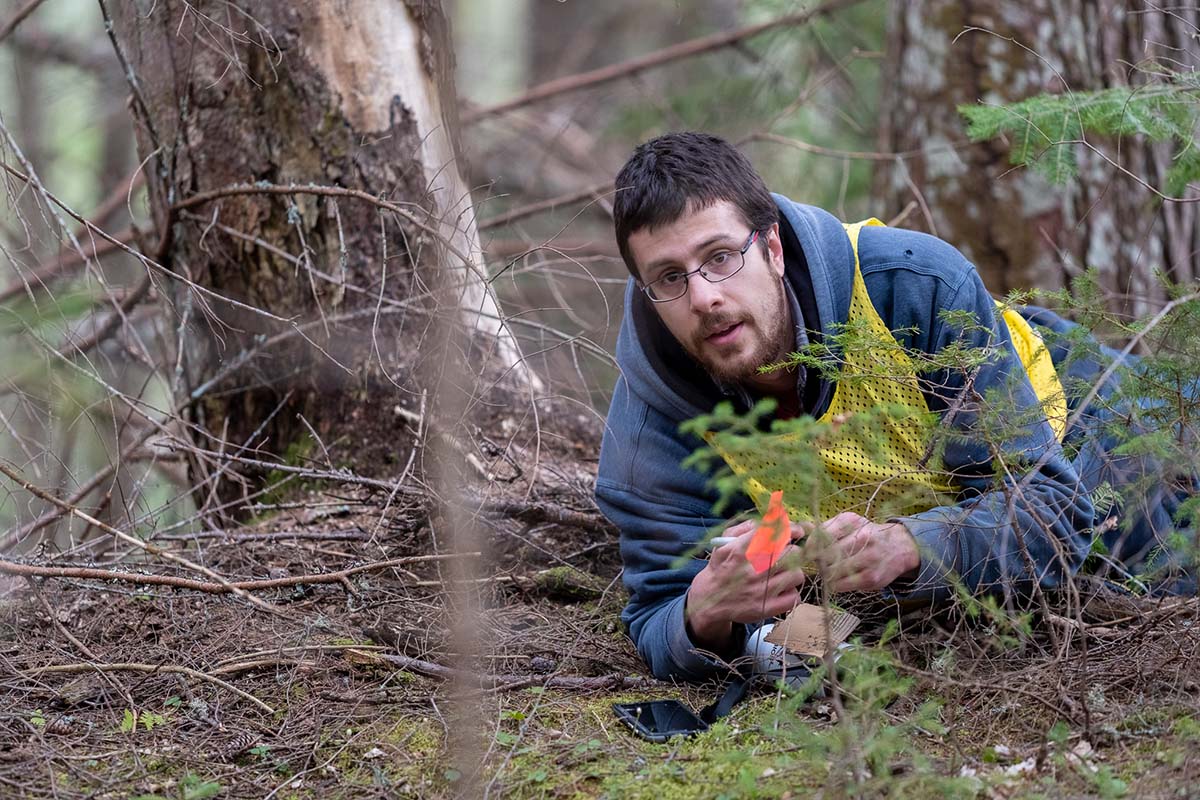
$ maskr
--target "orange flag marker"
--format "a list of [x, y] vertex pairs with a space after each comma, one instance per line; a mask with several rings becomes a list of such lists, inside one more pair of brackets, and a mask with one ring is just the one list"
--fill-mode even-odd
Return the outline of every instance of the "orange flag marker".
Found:
[[782, 499], [783, 491], [776, 491], [771, 494], [766, 513], [754, 534], [746, 550], [746, 558], [750, 562], [756, 573], [761, 573], [769, 569], [780, 556], [790, 541], [790, 522]]

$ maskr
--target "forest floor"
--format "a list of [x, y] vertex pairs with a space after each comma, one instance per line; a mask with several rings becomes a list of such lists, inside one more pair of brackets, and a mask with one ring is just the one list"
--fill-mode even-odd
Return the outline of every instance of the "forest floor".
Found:
[[[353, 486], [304, 486], [242, 528], [155, 541], [233, 581], [276, 581], [252, 592], [270, 611], [224, 591], [151, 582], [151, 576], [199, 577], [154, 560], [122, 568], [147, 576], [4, 579], [0, 599], [0, 798], [150, 798], [568, 797], [1191, 797], [1200, 776], [1200, 610], [1193, 600], [1154, 601], [1095, 596], [1074, 613], [1040, 613], [1018, 620], [977, 605], [935, 618], [911, 612], [880, 641], [878, 629], [865, 628], [861, 645], [842, 659], [838, 692], [810, 699], [782, 691], [761, 691], [704, 734], [659, 745], [636, 738], [612, 715], [613, 702], [676, 697], [698, 709], [716, 697], [720, 686], [673, 686], [651, 680], [618, 622], [624, 600], [615, 533], [590, 501], [596, 443], [577, 431], [544, 438], [536, 454], [539, 476], [528, 480], [532, 449], [510, 462], [526, 464], [474, 506], [485, 555], [472, 557], [479, 608], [465, 633], [452, 605], [464, 596], [454, 554], [446, 552], [445, 526], [423, 491], [384, 493]], [[473, 642], [473, 659], [455, 650]]]

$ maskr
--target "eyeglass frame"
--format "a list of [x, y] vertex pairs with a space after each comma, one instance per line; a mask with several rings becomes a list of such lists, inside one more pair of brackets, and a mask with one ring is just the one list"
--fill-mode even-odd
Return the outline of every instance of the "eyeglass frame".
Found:
[[[745, 267], [745, 255], [757, 240], [761, 231], [756, 229], [752, 231], [745, 245], [737, 251], [730, 250], [716, 253], [694, 270], [683, 272], [682, 275], [684, 282], [683, 290], [677, 296], [666, 299], [656, 299], [651, 293], [651, 287], [655, 284], [665, 280], [665, 276], [645, 284], [640, 284], [639, 288], [652, 303], [666, 303], [675, 301], [683, 297], [687, 294], [691, 276], [698, 274], [706, 281], [713, 284], [719, 283], [735, 276]], [[735, 270], [727, 275], [722, 276], [714, 280], [704, 271], [706, 266], [714, 259], [724, 253], [731, 254], [736, 251], [741, 259], [741, 265]]]

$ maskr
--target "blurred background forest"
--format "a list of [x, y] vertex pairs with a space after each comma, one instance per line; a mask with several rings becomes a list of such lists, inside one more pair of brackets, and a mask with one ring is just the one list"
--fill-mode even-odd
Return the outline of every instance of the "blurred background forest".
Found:
[[[1039, 95], [1146, 86], [1195, 67], [1196, 11], [1098, 2], [994, 2], [966, 5], [938, 0], [801, 3], [794, 0], [692, 0], [649, 4], [622, 0], [445, 0], [451, 36], [433, 46], [455, 64], [457, 166], [469, 188], [487, 272], [509, 325], [548, 395], [569, 400], [597, 431], [616, 372], [611, 358], [627, 275], [611, 241], [610, 179], [635, 144], [663, 131], [691, 128], [712, 131], [739, 143], [777, 191], [852, 220], [869, 216], [938, 234], [971, 256], [997, 296], [1022, 288], [1069, 289], [1090, 269], [1092, 299], [1116, 315], [1142, 315], [1162, 306], [1170, 284], [1192, 281], [1198, 236], [1194, 204], [1163, 200], [1162, 187], [1176, 150], [1141, 136], [1083, 136], [1070, 146], [1080, 166], [1066, 184], [1052, 184], [1040, 171], [1011, 166], [1009, 138], [969, 141], [958, 105], [999, 105]], [[121, 20], [106, 34], [107, 5], [84, 0], [7, 3], [0, 19], [0, 153], [16, 174], [35, 172], [43, 188], [116, 240], [108, 241], [70, 219], [11, 171], [6, 176], [0, 271], [0, 457], [20, 465], [24, 477], [123, 528], [149, 531], [227, 522], [218, 484], [222, 471], [163, 443], [189, 425], [205, 429], [213, 442], [255, 442], [262, 456], [300, 464], [332, 436], [311, 402], [294, 414], [285, 384], [261, 379], [280, 406], [235, 398], [262, 375], [238, 373], [231, 343], [218, 391], [189, 368], [182, 343], [198, 337], [196, 315], [132, 254], [153, 247], [154, 205], [145, 185], [156, 152], [135, 131], [140, 102], [123, 65]], [[4, 545], [31, 547], [39, 531], [80, 534], [86, 527], [24, 492], [0, 493]], [[228, 73], [241, 69], [237, 51], [267, 28], [217, 3], [188, 24], [214, 31], [208, 50], [229, 38]], [[257, 239], [198, 206], [174, 219], [178, 231], [190, 223], [197, 253], [208, 253], [223, 236]], [[269, 268], [299, 284], [302, 261], [332, 254], [308, 243], [297, 224], [299, 258], [282, 253]], [[360, 464], [350, 456], [370, 450], [365, 440], [331, 459], [365, 472], [394, 473], [400, 464]], [[232, 127], [239, 117], [272, 112], [218, 105]], [[338, 206], [296, 206], [286, 213], [336, 215]], [[347, 260], [345, 242], [321, 267], [330, 274]], [[262, 428], [286, 405], [287, 431]], [[198, 387], [209, 391], [206, 417], [195, 412]], [[144, 409], [140, 417], [113, 400], [114, 391]], [[409, 403], [417, 390], [387, 376]], [[212, 85], [234, 79], [218, 71]]]

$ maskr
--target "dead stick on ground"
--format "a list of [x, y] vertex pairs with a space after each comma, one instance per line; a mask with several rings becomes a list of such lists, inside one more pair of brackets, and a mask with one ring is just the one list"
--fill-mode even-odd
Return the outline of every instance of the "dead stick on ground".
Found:
[[381, 659], [401, 668], [443, 680], [457, 680], [500, 691], [512, 690], [536, 686], [553, 689], [569, 689], [591, 691], [645, 687], [654, 684], [653, 680], [639, 676], [629, 676], [616, 674], [592, 677], [548, 675], [514, 675], [474, 674], [439, 664], [398, 654], [358, 651], [348, 647], [347, 653], [355, 653], [364, 657]]
[[[82, 655], [94, 662], [100, 661], [94, 652], [70, 632], [56, 614], [46, 599], [35, 581], [27, 579], [35, 595], [46, 612], [49, 619], [53, 624]], [[117, 679], [102, 671], [99, 675], [124, 697], [130, 708], [134, 708], [134, 700], [127, 687]]]
[[20, 475], [0, 462], [0, 473], [34, 495], [61, 508], [118, 539], [154, 555], [206, 576], [248, 602], [265, 611], [282, 616], [288, 616], [283, 610], [272, 604], [255, 597], [244, 590], [234, 586], [222, 576], [210, 569], [150, 544], [115, 528], [68, 504], [49, 493], [23, 479]]
[[172, 673], [181, 674], [216, 685], [252, 703], [267, 713], [272, 715], [276, 713], [275, 709], [247, 692], [217, 677], [191, 668], [175, 665], [160, 665], [140, 663], [79, 663], [71, 664], [46, 666], [23, 672], [24, 675], [37, 676], [54, 673], [67, 673], [121, 671], [148, 673]]
[[[51, 567], [0, 560], [0, 574], [18, 575], [27, 577], [68, 578], [98, 580], [116, 580], [138, 584], [168, 586], [213, 594], [236, 593], [243, 595], [250, 591], [302, 585], [340, 583], [354, 574], [390, 568], [406, 564], [446, 560], [461, 557], [458, 553], [404, 557], [360, 565], [335, 572], [301, 575], [259, 580], [210, 582], [187, 578], [149, 573], [123, 572], [91, 567]], [[415, 585], [436, 585], [441, 582], [419, 582]], [[462, 554], [468, 557], [479, 557], [481, 552]]]
[[1034, 691], [1000, 683], [990, 683], [986, 684], [972, 681], [963, 681], [923, 670], [900, 663], [895, 663], [896, 668], [903, 672], [937, 682], [971, 690], [1018, 694], [1031, 699], [1044, 706], [1069, 721], [1074, 725], [1078, 725], [1079, 721], [1074, 714]]

